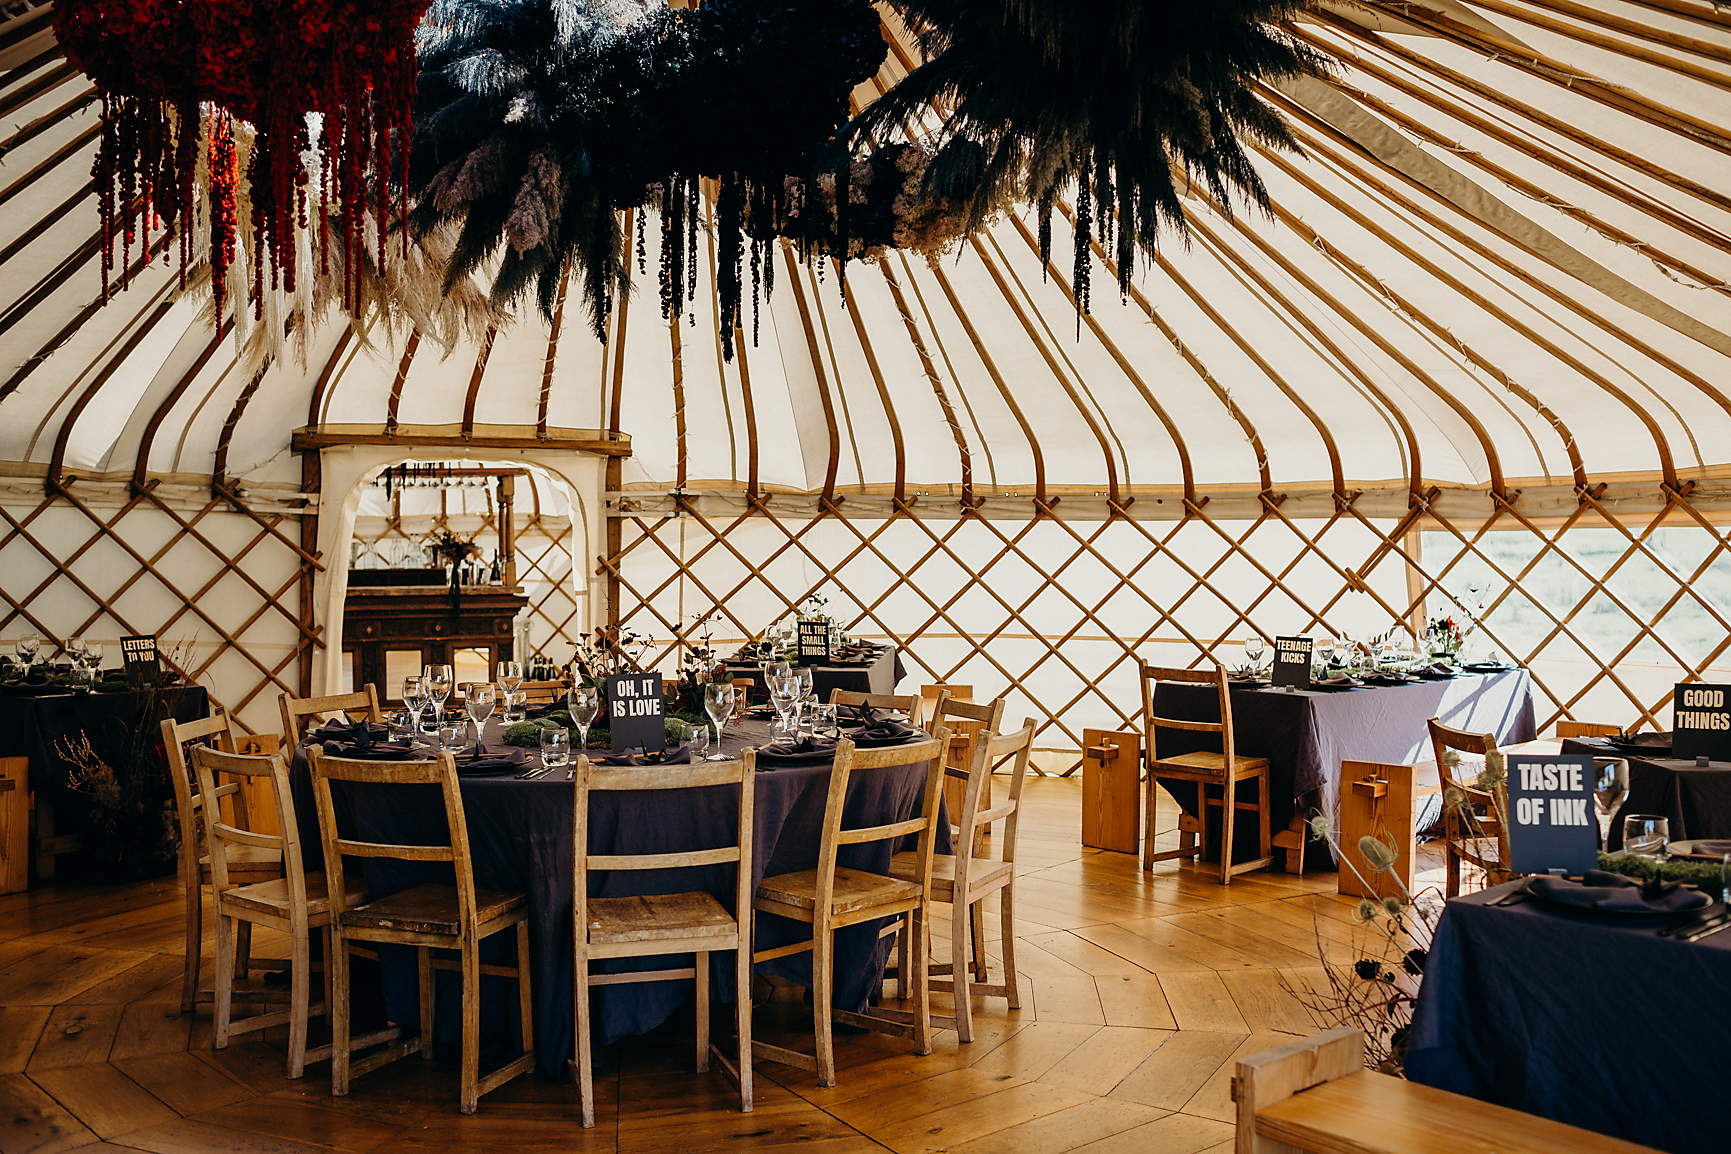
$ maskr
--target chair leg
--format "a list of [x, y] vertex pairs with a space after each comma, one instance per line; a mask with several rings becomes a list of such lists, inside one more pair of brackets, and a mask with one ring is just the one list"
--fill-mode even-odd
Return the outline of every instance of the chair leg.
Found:
[[971, 908], [970, 921], [974, 954], [975, 981], [984, 984], [989, 979], [989, 970], [985, 931], [984, 912], [984, 899], [974, 902]]
[[431, 965], [430, 947], [418, 947], [417, 952], [418, 978], [418, 992], [420, 1004], [420, 1042], [419, 1053], [422, 1060], [431, 1062], [434, 1057], [433, 1041], [437, 982], [437, 976]]
[[297, 1079], [303, 1076], [306, 1060], [309, 1008], [311, 957], [309, 935], [305, 932], [291, 936], [291, 996], [288, 1047], [288, 1078]]
[[898, 1000], [905, 1000], [909, 995], [910, 955], [910, 945], [905, 924], [897, 932], [897, 973], [895, 993]]
[[[575, 1043], [574, 1049], [577, 1081], [579, 1088], [582, 1124], [586, 1128], [595, 1127], [594, 1087], [591, 1052], [590, 997], [588, 962], [586, 954], [582, 954], [576, 960], [574, 977]], [[749, 992], [744, 1002], [749, 1008]]]
[[331, 935], [329, 966], [331, 995], [328, 1006], [332, 1037], [331, 1079], [332, 1095], [336, 1097], [346, 1096], [349, 1088], [350, 1044], [351, 1029], [350, 1018], [350, 962], [346, 941], [333, 928], [328, 931]]
[[710, 1012], [709, 956], [707, 952], [697, 952], [694, 957], [695, 997], [696, 1011], [695, 1024], [697, 1059], [696, 1071], [702, 1073], [709, 1071]]
[[825, 1088], [833, 1087], [836, 1083], [832, 1032], [834, 932], [825, 921], [823, 925], [815, 926], [812, 956], [814, 1034], [818, 1086]]
[[1259, 847], [1258, 858], [1266, 859], [1272, 856], [1271, 803], [1270, 777], [1267, 769], [1262, 769], [1257, 776], [1259, 814]]
[[243, 920], [236, 927], [235, 973], [243, 981], [250, 977], [252, 924]]
[[1461, 889], [1461, 859], [1455, 851], [1453, 842], [1445, 839], [1445, 854], [1447, 870], [1446, 875], [1446, 898], [1451, 899], [1459, 896]]
[[751, 997], [752, 967], [750, 943], [750, 924], [745, 924], [736, 954], [736, 998], [737, 1068], [742, 1112], [752, 1112], [754, 1104], [754, 1093], [752, 1081], [752, 1004]]
[[1015, 959], [1015, 948], [1014, 878], [1012, 877], [1000, 891], [1000, 916], [1001, 920], [1000, 941], [1008, 1007], [1012, 1009], [1020, 1009], [1019, 984]]
[[465, 1115], [473, 1115], [478, 1107], [479, 1087], [479, 971], [478, 943], [468, 939], [461, 949], [462, 1011], [460, 1112]]
[[1146, 872], [1152, 872], [1154, 865], [1156, 797], [1158, 789], [1157, 783], [1151, 777], [1146, 780], [1146, 791], [1144, 797], [1144, 819], [1143, 823], [1144, 835], [1141, 858], [1141, 869]]
[[[908, 915], [911, 921], [911, 937], [915, 939], [913, 965], [914, 1032], [915, 1054], [922, 1056], [932, 1053], [930, 1015], [929, 960], [929, 906], [923, 903]], [[958, 966], [953, 976], [955, 985], [964, 997], [966, 990], [966, 967]]]
[[973, 1039], [971, 1015], [970, 969], [967, 956], [970, 941], [974, 940], [971, 926], [973, 909], [962, 900], [962, 894], [954, 894], [956, 900], [952, 903], [951, 930], [951, 975], [958, 1040], [962, 1043], [970, 1043]]
[[216, 987], [214, 997], [215, 1021], [214, 1026], [213, 1049], [225, 1049], [229, 1043], [235, 963], [235, 932], [231, 919], [223, 915], [219, 906], [217, 910], [215, 939], [216, 959]]
[[192, 879], [184, 886], [185, 926], [185, 954], [181, 1009], [182, 1014], [193, 1012], [196, 1003], [202, 948], [202, 886], [198, 879], [196, 862], [191, 868], [193, 872]]
[[529, 927], [526, 919], [517, 924], [518, 989], [521, 1035], [524, 1054], [531, 1053], [534, 1049], [533, 1015], [532, 992], [530, 975], [531, 961], [529, 945]]
[[1221, 848], [1219, 879], [1221, 885], [1230, 885], [1234, 843], [1236, 808], [1236, 782], [1228, 780], [1225, 784], [1223, 794]]

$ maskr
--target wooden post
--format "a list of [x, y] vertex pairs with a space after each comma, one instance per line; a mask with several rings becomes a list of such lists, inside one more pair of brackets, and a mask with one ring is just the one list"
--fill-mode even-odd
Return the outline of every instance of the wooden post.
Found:
[[[1415, 845], [1415, 787], [1413, 766], [1347, 760], [1342, 763], [1339, 829], [1341, 858], [1337, 891], [1344, 895], [1375, 898], [1394, 896], [1404, 898], [1412, 893]], [[1359, 849], [1360, 839], [1369, 835], [1392, 847], [1397, 858], [1392, 866], [1384, 872], [1374, 872]]]
[[[322, 479], [322, 452], [316, 448], [302, 452], [302, 492], [309, 495], [300, 519], [300, 546], [306, 555], [317, 557], [319, 522], [318, 505]], [[318, 570], [309, 562], [302, 558], [300, 585], [300, 621], [309, 629], [313, 627], [315, 619], [315, 588]], [[313, 637], [301, 641], [298, 668], [298, 696], [313, 696], [313, 672], [318, 642]]]
[[29, 873], [29, 815], [28, 758], [24, 757], [0, 758], [0, 895], [21, 892], [27, 888]]
[[516, 574], [514, 515], [514, 475], [504, 474], [498, 478], [499, 531], [499, 546], [503, 569], [503, 581], [506, 587], [515, 588], [517, 583]]
[[[246, 800], [247, 828], [254, 833], [270, 836], [282, 836], [282, 831], [271, 779], [267, 777], [247, 777], [238, 779]], [[280, 752], [281, 738], [276, 732], [236, 736], [236, 752], [245, 755], [275, 755]], [[226, 814], [224, 820], [231, 820]]]
[[1141, 831], [1141, 734], [1085, 729], [1083, 756], [1083, 807], [1081, 841], [1084, 846], [1134, 854], [1138, 853]]

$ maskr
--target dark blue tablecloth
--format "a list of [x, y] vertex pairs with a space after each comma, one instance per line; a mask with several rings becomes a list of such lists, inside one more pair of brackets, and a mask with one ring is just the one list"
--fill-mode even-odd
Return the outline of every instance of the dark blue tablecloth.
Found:
[[1585, 753], [1600, 757], [1619, 757], [1628, 760], [1630, 777], [1627, 796], [1609, 823], [1605, 847], [1612, 852], [1621, 848], [1623, 818], [1630, 814], [1648, 814], [1668, 817], [1670, 840], [1731, 839], [1731, 763], [1713, 761], [1703, 768], [1694, 762], [1663, 757], [1634, 756], [1601, 738], [1564, 739], [1563, 753]]
[[1412, 1026], [1405, 1073], [1411, 1080], [1678, 1154], [1719, 1154], [1731, 1148], [1731, 1128], [1726, 1121], [1725, 1039], [1731, 1036], [1731, 930], [1690, 944], [1656, 936], [1666, 919], [1626, 920], [1560, 909], [1533, 900], [1501, 908], [1485, 904], [1518, 882], [1450, 901], [1438, 924]]
[[[535, 1038], [541, 1069], [559, 1077], [572, 1051], [573, 1010], [572, 871], [574, 785], [564, 779], [520, 780], [509, 775], [463, 778], [462, 793], [477, 887], [529, 894]], [[646, 854], [735, 844], [737, 791], [719, 787], [673, 793], [601, 794], [592, 803], [591, 853]], [[815, 867], [829, 774], [826, 766], [761, 770], [755, 778], [753, 879]], [[407, 845], [442, 839], [445, 826], [438, 790], [428, 787], [345, 787], [332, 790], [346, 835]], [[596, 1038], [602, 1044], [656, 1027], [694, 994], [691, 982], [659, 982], [597, 988], [591, 992]], [[926, 774], [924, 764], [854, 774], [844, 810], [843, 828], [902, 820], [917, 815]], [[837, 935], [835, 1005], [859, 1010], [881, 977], [891, 942], [876, 938], [879, 922], [846, 928]], [[706, 890], [733, 909], [735, 880], [729, 866], [675, 871], [591, 874], [591, 897]], [[519, 1051], [515, 984], [499, 978], [482, 978], [483, 1067]], [[416, 973], [411, 950], [386, 946], [381, 953], [388, 1016], [395, 1021], [417, 1020]], [[378, 897], [426, 880], [451, 882], [450, 867], [417, 866], [373, 859], [365, 864], [369, 891]], [[304, 751], [297, 751], [293, 776], [298, 821], [309, 870], [323, 867]], [[457, 974], [441, 974], [436, 1027], [442, 1057], [453, 1057], [460, 1024]], [[841, 848], [840, 865], [886, 874], [894, 845], [884, 842]], [[765, 915], [755, 927], [759, 950], [809, 937], [810, 927]], [[810, 954], [798, 954], [757, 966], [810, 987]], [[713, 954], [711, 996], [726, 1002], [734, 998], [731, 955]], [[497, 934], [483, 944], [483, 960], [508, 965], [516, 959], [513, 934]], [[767, 726], [747, 722], [723, 743], [728, 753], [767, 741]], [[669, 958], [640, 958], [598, 964], [597, 969], [669, 969]], [[940, 816], [938, 852], [949, 852], [948, 816]], [[488, 722], [489, 746], [498, 742], [498, 723]]]

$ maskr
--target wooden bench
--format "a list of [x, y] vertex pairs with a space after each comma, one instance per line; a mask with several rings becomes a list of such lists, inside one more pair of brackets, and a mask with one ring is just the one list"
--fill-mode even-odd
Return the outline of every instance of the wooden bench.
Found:
[[1564, 1150], [1584, 1154], [1656, 1154], [1650, 1148], [1364, 1069], [1362, 1032], [1347, 1026], [1240, 1060], [1231, 1086], [1237, 1111], [1236, 1154], [1546, 1154]]

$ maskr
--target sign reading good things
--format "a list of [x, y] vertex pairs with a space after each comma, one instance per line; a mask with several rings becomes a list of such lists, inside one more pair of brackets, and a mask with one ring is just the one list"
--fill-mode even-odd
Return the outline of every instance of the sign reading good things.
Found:
[[1271, 678], [1273, 686], [1303, 689], [1309, 688], [1313, 645], [1313, 639], [1305, 636], [1292, 636], [1275, 638], [1275, 652]]
[[1679, 759], [1692, 760], [1703, 754], [1713, 761], [1731, 761], [1731, 686], [1695, 684], [1678, 684], [1674, 691], [1673, 713], [1672, 756]]
[[618, 755], [634, 749], [647, 752], [664, 750], [666, 743], [666, 727], [664, 713], [664, 690], [662, 678], [658, 671], [645, 674], [629, 674], [606, 677], [606, 685], [611, 751]]
[[1593, 799], [1594, 761], [1590, 755], [1514, 755], [1508, 755], [1508, 834], [1512, 871], [1518, 873], [1540, 873], [1559, 868], [1575, 876], [1596, 867], [1599, 831]]

